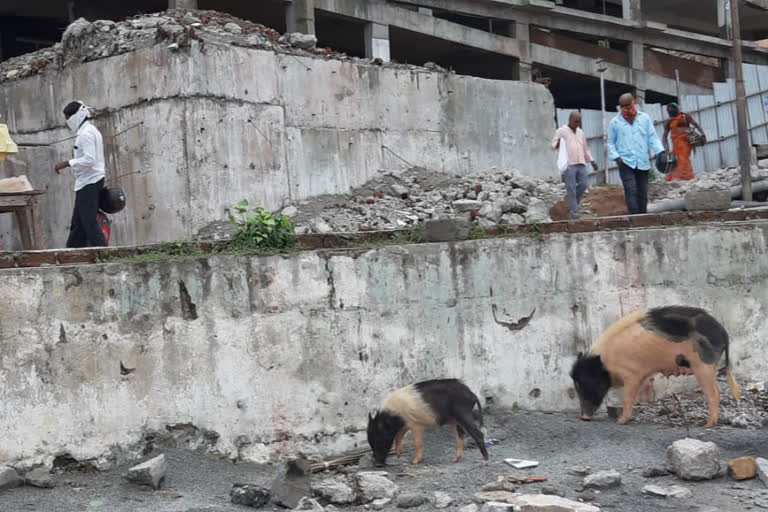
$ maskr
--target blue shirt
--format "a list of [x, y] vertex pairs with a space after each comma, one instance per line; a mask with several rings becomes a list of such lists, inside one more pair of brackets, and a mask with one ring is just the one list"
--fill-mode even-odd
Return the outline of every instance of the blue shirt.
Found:
[[615, 118], [611, 120], [608, 129], [609, 160], [615, 160], [620, 157], [625, 164], [632, 168], [649, 171], [651, 167], [649, 154], [651, 150], [654, 155], [663, 152], [664, 148], [653, 126], [653, 122], [648, 115], [642, 112], [638, 112], [632, 125], [619, 113]]

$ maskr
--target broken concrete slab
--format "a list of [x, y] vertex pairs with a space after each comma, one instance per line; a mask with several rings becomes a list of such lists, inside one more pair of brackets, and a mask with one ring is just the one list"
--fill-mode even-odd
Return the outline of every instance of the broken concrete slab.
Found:
[[608, 470], [604, 471], [600, 471], [585, 477], [582, 485], [586, 488], [608, 488], [620, 486], [622, 482], [621, 474], [615, 470]]
[[396, 504], [398, 508], [411, 508], [418, 507], [422, 505], [428, 501], [427, 497], [421, 493], [415, 492], [410, 492], [401, 494], [397, 497]]
[[513, 511], [515, 507], [513, 504], [505, 502], [499, 502], [491, 501], [484, 504], [480, 510], [483, 512]]
[[689, 191], [685, 194], [685, 206], [688, 211], [701, 211], [724, 210], [729, 209], [732, 200], [730, 186], [713, 180], [700, 180], [690, 187]]
[[468, 199], [460, 199], [453, 202], [453, 206], [456, 211], [461, 213], [470, 212], [474, 210], [479, 210], [483, 207], [483, 203], [480, 201]]
[[445, 242], [450, 241], [465, 240], [469, 238], [471, 225], [468, 220], [456, 218], [444, 218], [442, 219], [434, 219], [425, 221], [424, 226], [424, 238], [426, 242]]
[[540, 494], [538, 495], [525, 495], [518, 497], [515, 506], [515, 511], [524, 512], [600, 512], [599, 508], [595, 506], [566, 499], [558, 496]]
[[306, 497], [302, 497], [297, 505], [293, 510], [300, 511], [325, 512], [324, 507], [316, 500], [312, 498]]
[[261, 507], [269, 503], [271, 495], [270, 491], [259, 486], [239, 483], [235, 483], [230, 491], [230, 498], [232, 503], [257, 508]]
[[52, 478], [50, 472], [44, 467], [38, 467], [25, 474], [24, 479], [26, 485], [42, 488], [52, 488], [56, 486]]
[[685, 480], [703, 480], [715, 478], [720, 470], [720, 457], [719, 448], [715, 443], [686, 438], [675, 442], [666, 449], [666, 469]]
[[18, 487], [23, 485], [23, 480], [18, 474], [15, 469], [8, 466], [0, 466], [0, 490], [3, 490]]
[[146, 485], [150, 486], [155, 490], [159, 489], [161, 484], [166, 476], [167, 470], [166, 455], [162, 454], [129, 469], [125, 477], [130, 482], [140, 485]]
[[757, 475], [757, 465], [754, 457], [748, 456], [731, 459], [728, 463], [728, 474], [735, 480], [745, 480], [753, 478]]
[[387, 478], [389, 473], [381, 471], [371, 471], [369, 472], [360, 472], [355, 475], [355, 481], [358, 498], [361, 502], [366, 503], [378, 499], [390, 499], [398, 492], [399, 486]]
[[393, 499], [387, 498], [381, 498], [379, 499], [373, 500], [370, 504], [371, 508], [375, 510], [381, 510], [385, 508], [389, 505], [392, 500]]
[[435, 508], [440, 509], [446, 508], [451, 505], [454, 501], [453, 497], [446, 493], [441, 491], [434, 491], [434, 504]]
[[311, 464], [306, 459], [292, 459], [281, 463], [276, 472], [271, 488], [272, 502], [287, 508], [296, 508], [303, 497], [311, 497], [312, 493], [310, 484]]
[[353, 489], [347, 482], [346, 478], [342, 477], [334, 477], [320, 480], [311, 484], [311, 488], [314, 494], [319, 496], [331, 503], [336, 504], [350, 504], [355, 501], [356, 495]]
[[766, 486], [768, 486], [768, 460], [763, 458], [759, 457], [756, 459], [756, 463], [757, 475], [761, 482]]
[[688, 498], [692, 496], [692, 492], [688, 489], [684, 487], [676, 485], [673, 485], [669, 487], [664, 487], [652, 484], [650, 484], [643, 487], [642, 493], [646, 495], [661, 497]]
[[513, 503], [515, 499], [520, 495], [512, 492], [504, 491], [482, 491], [474, 494], [474, 498], [479, 501], [484, 502], [500, 502]]

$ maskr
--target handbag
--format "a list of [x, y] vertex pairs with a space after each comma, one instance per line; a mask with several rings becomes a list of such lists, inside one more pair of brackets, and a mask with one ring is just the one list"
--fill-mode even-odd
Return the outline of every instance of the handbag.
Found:
[[561, 174], [567, 169], [568, 165], [568, 154], [566, 144], [564, 138], [560, 138], [559, 149], [557, 161], [557, 165], [558, 169]]

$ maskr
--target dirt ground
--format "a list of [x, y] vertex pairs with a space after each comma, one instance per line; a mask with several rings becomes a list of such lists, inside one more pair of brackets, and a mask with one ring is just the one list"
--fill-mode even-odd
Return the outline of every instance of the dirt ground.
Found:
[[[406, 438], [406, 452], [403, 459], [389, 458], [386, 470], [402, 492], [420, 493], [429, 498], [438, 490], [448, 493], [455, 501], [447, 510], [452, 511], [473, 502], [473, 495], [499, 476], [545, 475], [547, 482], [520, 485], [518, 492], [539, 494], [546, 485], [571, 499], [578, 499], [583, 477], [570, 474], [568, 469], [577, 463], [589, 466], [592, 472], [614, 469], [622, 474], [622, 486], [601, 491], [594, 502], [604, 511], [637, 512], [679, 511], [702, 512], [737, 512], [768, 509], [768, 490], [758, 479], [736, 482], [726, 475], [727, 459], [743, 455], [768, 456], [768, 431], [764, 428], [736, 428], [724, 424], [707, 430], [692, 425], [688, 434], [682, 426], [669, 426], [667, 414], [657, 424], [653, 408], [642, 413], [643, 405], [638, 405], [638, 414], [627, 426], [619, 426], [603, 412], [591, 422], [581, 422], [576, 414], [551, 414], [520, 411], [489, 411], [486, 416], [489, 437], [499, 442], [489, 447], [490, 463], [482, 468], [480, 452], [468, 441], [463, 461], [452, 464], [454, 445], [452, 432], [448, 429], [426, 432], [424, 458], [420, 466], [412, 466], [406, 462], [411, 451], [410, 437]], [[229, 503], [229, 491], [234, 482], [251, 483], [269, 487], [275, 468], [250, 464], [233, 464], [201, 454], [182, 450], [164, 450], [168, 463], [168, 475], [163, 490], [157, 491], [127, 483], [122, 476], [128, 466], [104, 473], [66, 473], [53, 476], [58, 487], [51, 489], [24, 487], [0, 493], [0, 512], [156, 511], [161, 512], [206, 512], [245, 511], [253, 509]], [[668, 475], [653, 478], [643, 476], [643, 471], [664, 466], [666, 446], [686, 436], [717, 443], [721, 451], [721, 475], [710, 481], [690, 482]], [[657, 498], [643, 495], [641, 491], [646, 484], [685, 486], [694, 494], [688, 498]], [[502, 460], [510, 457], [537, 460], [541, 465], [532, 469], [516, 470]], [[338, 506], [338, 511], [364, 511], [365, 506]], [[412, 509], [419, 511], [435, 510], [433, 505], [427, 504]], [[392, 502], [384, 510], [398, 510]], [[272, 506], [263, 510], [280, 510]]]
[[[628, 214], [622, 186], [600, 186], [598, 187], [590, 187], [587, 191], [580, 205], [580, 211], [582, 218], [615, 216]], [[567, 199], [563, 199], [555, 204], [550, 210], [550, 216], [553, 221], [570, 220], [568, 209]]]

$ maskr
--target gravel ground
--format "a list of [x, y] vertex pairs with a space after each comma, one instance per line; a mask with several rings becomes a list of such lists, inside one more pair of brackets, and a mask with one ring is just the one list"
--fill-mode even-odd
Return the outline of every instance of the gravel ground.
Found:
[[[721, 450], [722, 476], [707, 482], [684, 482], [671, 475], [654, 478], [642, 477], [643, 470], [664, 467], [666, 446], [686, 435], [686, 428], [632, 420], [628, 426], [618, 426], [603, 413], [590, 423], [580, 421], [576, 415], [534, 413], [517, 411], [486, 414], [488, 437], [499, 441], [489, 448], [491, 459], [488, 467], [481, 467], [479, 450], [467, 442], [464, 461], [452, 465], [453, 439], [449, 428], [425, 434], [425, 450], [422, 464], [416, 467], [406, 464], [408, 452], [402, 461], [391, 457], [387, 470], [402, 492], [418, 492], [431, 497], [435, 490], [447, 491], [456, 501], [446, 510], [454, 510], [472, 502], [473, 496], [485, 484], [501, 476], [546, 475], [549, 481], [519, 486], [518, 492], [538, 494], [544, 485], [552, 487], [571, 499], [577, 499], [582, 478], [569, 474], [568, 467], [582, 463], [594, 471], [614, 469], [622, 474], [623, 484], [618, 488], [601, 491], [594, 502], [604, 510], [651, 512], [662, 510], [682, 510], [700, 512], [736, 512], [768, 508], [768, 489], [757, 479], [737, 483], [725, 475], [727, 459], [741, 455], [768, 456], [768, 432], [764, 429], [740, 429], [729, 426], [719, 426], [710, 430], [692, 427], [689, 436], [717, 443]], [[167, 480], [162, 490], [157, 491], [127, 483], [121, 476], [127, 467], [104, 473], [67, 473], [54, 475], [55, 489], [19, 488], [2, 492], [0, 496], [0, 512], [36, 511], [45, 512], [103, 511], [214, 512], [252, 509], [230, 503], [228, 494], [233, 483], [240, 482], [269, 486], [275, 468], [246, 464], [235, 465], [197, 453], [179, 450], [165, 450], [169, 468]], [[666, 486], [678, 484], [691, 489], [693, 496], [685, 499], [645, 497], [640, 490], [648, 483]], [[534, 469], [516, 470], [502, 460], [509, 457], [538, 460], [541, 464]], [[435, 510], [433, 504], [413, 508], [418, 511]], [[341, 510], [365, 510], [363, 506], [337, 507]], [[406, 451], [411, 452], [409, 436], [406, 440]]]

